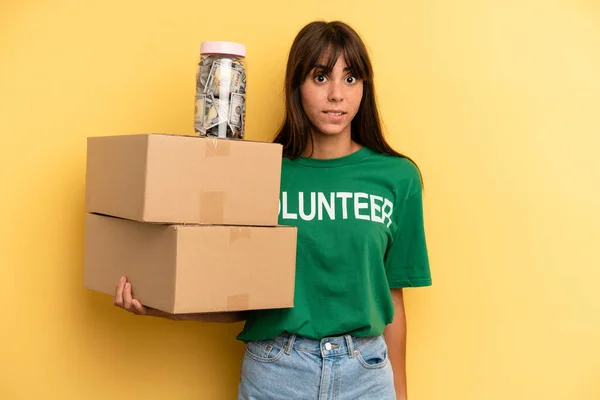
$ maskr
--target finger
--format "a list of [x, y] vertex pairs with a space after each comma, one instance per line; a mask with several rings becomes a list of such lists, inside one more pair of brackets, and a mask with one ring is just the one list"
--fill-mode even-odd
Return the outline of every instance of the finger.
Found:
[[124, 277], [121, 277], [119, 282], [116, 288], [115, 295], [113, 301], [114, 305], [121, 307], [123, 306], [123, 292], [126, 281], [126, 277], [122, 276]]
[[127, 282], [124, 289], [123, 294], [123, 305], [126, 310], [132, 311], [132, 302], [131, 283]]
[[132, 302], [134, 308], [137, 314], [144, 315], [146, 314], [146, 310], [137, 299], [133, 299]]

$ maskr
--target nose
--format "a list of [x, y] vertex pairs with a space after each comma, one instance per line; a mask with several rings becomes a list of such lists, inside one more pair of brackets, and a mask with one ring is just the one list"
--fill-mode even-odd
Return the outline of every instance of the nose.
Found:
[[328, 97], [329, 102], [340, 102], [342, 101], [344, 96], [343, 93], [343, 86], [342, 82], [330, 81]]

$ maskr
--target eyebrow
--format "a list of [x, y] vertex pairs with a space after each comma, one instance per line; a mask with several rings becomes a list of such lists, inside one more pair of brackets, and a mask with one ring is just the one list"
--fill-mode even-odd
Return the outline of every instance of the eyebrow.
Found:
[[[326, 66], [321, 64], [317, 64], [313, 67], [316, 69], [320, 69], [326, 71], [330, 69]], [[344, 68], [344, 71], [351, 72], [352, 70], [352, 68], [348, 67], [348, 66]]]

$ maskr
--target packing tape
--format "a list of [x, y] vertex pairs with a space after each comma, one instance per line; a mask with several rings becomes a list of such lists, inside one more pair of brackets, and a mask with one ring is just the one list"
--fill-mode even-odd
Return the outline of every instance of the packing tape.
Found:
[[224, 218], [224, 213], [225, 195], [223, 191], [211, 190], [205, 190], [200, 194], [199, 215], [201, 220], [205, 222], [218, 224], [223, 222]]
[[229, 242], [231, 244], [236, 241], [240, 239], [247, 239], [251, 238], [251, 229], [248, 227], [231, 227], [230, 229]]
[[245, 293], [247, 294], [228, 296], [226, 302], [227, 300], [226, 309], [232, 311], [241, 310], [245, 310], [249, 309], [249, 294]]
[[230, 144], [226, 139], [208, 138], [206, 139], [205, 154], [205, 158], [218, 157], [225, 157], [229, 156]]

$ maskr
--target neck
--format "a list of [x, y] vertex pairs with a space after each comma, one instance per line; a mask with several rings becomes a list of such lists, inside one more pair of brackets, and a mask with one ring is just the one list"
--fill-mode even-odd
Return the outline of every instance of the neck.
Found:
[[353, 153], [362, 147], [351, 139], [350, 135], [330, 135], [316, 134], [312, 133], [312, 145], [310, 140], [302, 154], [303, 157], [309, 157], [315, 159], [331, 159], [343, 157]]

